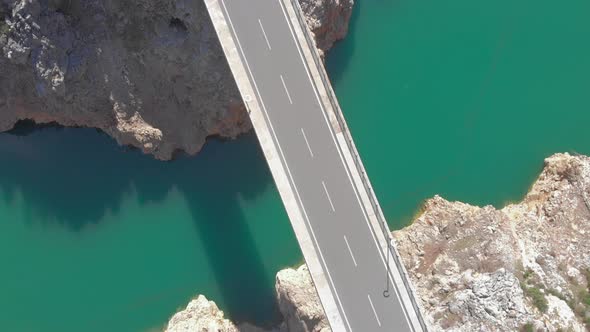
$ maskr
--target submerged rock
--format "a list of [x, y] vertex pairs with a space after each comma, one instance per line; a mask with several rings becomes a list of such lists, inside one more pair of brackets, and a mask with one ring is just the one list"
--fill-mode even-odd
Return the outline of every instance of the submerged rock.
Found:
[[[0, 0], [0, 131], [10, 130], [18, 120], [29, 119], [39, 123], [55, 122], [65, 126], [97, 127], [113, 137], [121, 144], [136, 146], [160, 159], [169, 159], [177, 149], [192, 154], [198, 152], [208, 136], [234, 137], [251, 129], [251, 125], [207, 12], [203, 1], [172, 0], [90, 1], [66, 0]], [[300, 0], [319, 44], [323, 52], [345, 34], [353, 0]]]

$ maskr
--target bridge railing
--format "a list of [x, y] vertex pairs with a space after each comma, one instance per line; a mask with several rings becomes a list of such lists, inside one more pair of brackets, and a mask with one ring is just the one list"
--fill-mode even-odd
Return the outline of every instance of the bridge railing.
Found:
[[394, 240], [372, 187], [349, 130], [331, 85], [331, 83], [324, 68], [324, 64], [318, 53], [315, 42], [308, 27], [298, 0], [287, 0], [292, 3], [297, 18], [301, 27], [312, 56], [328, 95], [328, 98], [336, 116], [336, 118], [343, 132], [343, 135], [354, 160], [356, 167], [360, 174], [363, 185], [366, 191], [385, 239], [388, 241], [387, 246], [389, 250], [397, 268], [400, 272], [402, 279], [419, 322], [424, 332], [428, 331], [427, 326], [422, 316], [419, 304], [416, 301], [414, 288], [409, 281], [409, 276], [401, 261], [401, 258], [394, 244]]

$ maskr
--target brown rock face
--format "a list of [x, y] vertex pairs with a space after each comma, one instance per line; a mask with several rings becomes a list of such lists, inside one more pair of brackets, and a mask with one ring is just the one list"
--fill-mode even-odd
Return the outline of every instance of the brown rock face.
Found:
[[348, 31], [348, 24], [352, 13], [353, 5], [353, 0], [300, 0], [301, 7], [306, 16], [307, 23], [309, 28], [313, 33], [316, 39], [317, 46], [321, 54], [325, 53], [333, 46], [334, 42], [344, 38]]
[[590, 157], [558, 154], [546, 159], [544, 170], [523, 201], [498, 210], [490, 206], [481, 208], [436, 197], [427, 202], [423, 214], [410, 226], [394, 233], [398, 243], [398, 248], [419, 295], [427, 317], [435, 330], [470, 331], [514, 331], [529, 325], [535, 330], [552, 331], [562, 330], [583, 331], [590, 315], [590, 243], [587, 238], [590, 233]]
[[[203, 2], [183, 0], [82, 1], [76, 0], [0, 0], [0, 131], [10, 130], [18, 120], [31, 119], [38, 123], [55, 122], [67, 126], [98, 127], [122, 144], [134, 145], [160, 159], [169, 159], [177, 149], [192, 154], [199, 151], [208, 135], [234, 137], [252, 128]], [[321, 48], [325, 50], [345, 34], [352, 0], [301, 0]]]

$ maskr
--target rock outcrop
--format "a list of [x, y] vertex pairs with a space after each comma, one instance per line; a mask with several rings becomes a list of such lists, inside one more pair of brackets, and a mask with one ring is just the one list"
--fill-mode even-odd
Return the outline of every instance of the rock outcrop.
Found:
[[286, 269], [279, 271], [276, 277], [276, 289], [278, 300], [280, 310], [284, 318], [284, 322], [281, 328], [281, 332], [328, 332], [330, 329], [317, 293], [306, 265], [303, 265], [296, 270], [292, 269]]
[[[208, 136], [234, 137], [249, 130], [251, 126], [203, 1], [174, 0], [90, 1], [68, 0], [0, 0], [0, 131], [10, 130], [18, 120], [27, 119], [40, 123], [56, 122], [65, 126], [97, 127], [115, 138], [121, 144], [136, 146], [160, 159], [170, 159], [177, 150], [193, 154], [199, 151]], [[324, 51], [345, 34], [353, 0], [300, 0], [320, 48]]]
[[[285, 320], [281, 325], [272, 330], [276, 332], [326, 332], [330, 331], [327, 321], [324, 315], [323, 310], [306, 266], [305, 265], [296, 269], [286, 269], [279, 272], [276, 278], [276, 288], [280, 310]], [[167, 332], [211, 331], [220, 332], [263, 332], [263, 329], [247, 324], [236, 325], [223, 317], [224, 315], [213, 302], [208, 301], [204, 296], [200, 295], [190, 302], [186, 309], [175, 314], [170, 320], [166, 329]]]
[[332, 47], [335, 41], [345, 38], [348, 31], [348, 25], [352, 12], [353, 4], [353, 0], [304, 0], [300, 1], [301, 7], [306, 16], [307, 23], [309, 28], [313, 33], [316, 40], [316, 44], [322, 55]]
[[211, 331], [228, 332], [239, 332], [237, 326], [227, 319], [225, 319], [223, 313], [214, 302], [207, 300], [203, 295], [199, 295], [197, 298], [192, 300], [185, 309], [177, 313], [170, 319], [166, 331], [171, 332]]
[[394, 233], [399, 250], [420, 298], [428, 319], [435, 330], [462, 331], [513, 331], [521, 329], [548, 331], [584, 331], [590, 327], [590, 243], [587, 238], [590, 233], [590, 157], [557, 154], [545, 160], [545, 167], [538, 179], [521, 203], [510, 205], [498, 210], [491, 206], [481, 208], [458, 202], [449, 202], [438, 196], [426, 202], [423, 213], [412, 225]]

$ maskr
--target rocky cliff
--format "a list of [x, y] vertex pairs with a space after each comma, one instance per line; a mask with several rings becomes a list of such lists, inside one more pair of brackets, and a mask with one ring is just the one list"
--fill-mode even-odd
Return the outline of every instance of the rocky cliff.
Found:
[[[203, 1], [175, 0], [135, 0], [129, 1], [107, 0], [0, 0], [0, 131], [10, 130], [18, 120], [29, 119], [39, 123], [55, 122], [67, 126], [97, 127], [115, 138], [121, 144], [136, 146], [160, 159], [170, 159], [175, 151], [198, 152], [209, 135], [232, 137], [249, 130], [251, 126]], [[352, 7], [352, 0], [300, 0], [320, 50], [325, 51], [338, 39], [345, 35]]]
[[[424, 316], [434, 331], [590, 331], [590, 230], [590, 157], [558, 154], [546, 159], [543, 171], [522, 202], [507, 206], [499, 210], [491, 206], [478, 207], [458, 202], [449, 202], [438, 196], [427, 201], [420, 217], [403, 230], [393, 232], [402, 258], [417, 292]], [[307, 270], [303, 267], [296, 271], [289, 269], [278, 272], [276, 286], [280, 309], [285, 319], [280, 331], [329, 331], [328, 326]], [[213, 315], [200, 316], [201, 320], [216, 322], [218, 312]], [[193, 317], [198, 316], [200, 311], [193, 311]], [[169, 326], [175, 328], [174, 317]]]
[[421, 300], [426, 316], [435, 330], [460, 331], [515, 331], [520, 329], [534, 331], [583, 331], [590, 326], [590, 240], [590, 157], [558, 154], [546, 159], [543, 171], [522, 202], [498, 210], [490, 206], [478, 207], [458, 202], [449, 202], [438, 196], [426, 202], [423, 214], [410, 226], [394, 233], [399, 250]]

